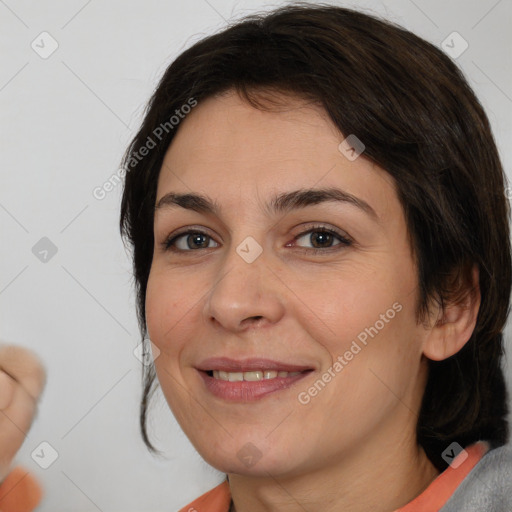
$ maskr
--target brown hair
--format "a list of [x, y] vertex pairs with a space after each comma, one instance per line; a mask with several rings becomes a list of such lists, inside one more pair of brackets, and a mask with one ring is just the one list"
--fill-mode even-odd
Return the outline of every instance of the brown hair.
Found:
[[[257, 100], [263, 91], [276, 90], [320, 103], [343, 135], [355, 134], [366, 146], [364, 156], [386, 170], [394, 178], [404, 212], [417, 265], [419, 286], [418, 321], [424, 318], [433, 299], [443, 306], [458, 297], [460, 290], [454, 283], [466, 290], [471, 283], [470, 268], [477, 264], [480, 274], [481, 304], [474, 332], [466, 345], [455, 355], [443, 361], [429, 361], [429, 375], [417, 427], [418, 440], [434, 464], [441, 470], [447, 466], [440, 453], [454, 440], [464, 447], [479, 439], [488, 439], [499, 446], [508, 440], [507, 396], [501, 362], [503, 352], [502, 331], [508, 314], [511, 284], [511, 257], [509, 237], [509, 207], [504, 191], [505, 178], [486, 113], [457, 66], [439, 49], [401, 27], [360, 12], [341, 7], [295, 3], [264, 14], [251, 15], [216, 34], [202, 39], [177, 57], [166, 70], [148, 104], [142, 125], [127, 150], [122, 163], [127, 168], [120, 218], [121, 235], [132, 245], [138, 318], [142, 336], [146, 335], [145, 293], [153, 255], [153, 219], [158, 176], [166, 152], [177, 130], [168, 127], [158, 143], [144, 158], [133, 158], [159, 127], [192, 98], [198, 102], [234, 88], [254, 107], [263, 108]], [[156, 374], [153, 366], [144, 369], [140, 423], [144, 442], [154, 451], [146, 433], [146, 413], [154, 388]]]

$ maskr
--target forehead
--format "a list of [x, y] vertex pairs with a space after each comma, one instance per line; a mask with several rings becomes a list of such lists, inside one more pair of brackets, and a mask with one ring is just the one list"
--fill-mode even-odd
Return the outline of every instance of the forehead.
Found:
[[[318, 153], [336, 141], [336, 129], [322, 109], [312, 105], [308, 106], [296, 99], [290, 98], [289, 103], [270, 111], [254, 108], [232, 91], [220, 97], [209, 98], [199, 104], [181, 123], [167, 155], [175, 165], [190, 164], [204, 159], [236, 162], [242, 160], [246, 166], [257, 152], [258, 158], [253, 161], [254, 165], [286, 160], [318, 159]], [[327, 140], [326, 133], [327, 126], [332, 136]]]
[[231, 196], [244, 197], [247, 201], [257, 193], [260, 197], [298, 188], [332, 187], [343, 188], [346, 192], [362, 197], [367, 203], [389, 201], [394, 194], [394, 186], [391, 176], [368, 160], [360, 157], [353, 161], [346, 158], [338, 147], [345, 137], [339, 131], [322, 108], [292, 96], [270, 111], [254, 108], [233, 92], [207, 99], [194, 108], [180, 124], [178, 131], [165, 156], [159, 178], [157, 200], [171, 190], [177, 192], [203, 191], [221, 202], [223, 197], [227, 199]]

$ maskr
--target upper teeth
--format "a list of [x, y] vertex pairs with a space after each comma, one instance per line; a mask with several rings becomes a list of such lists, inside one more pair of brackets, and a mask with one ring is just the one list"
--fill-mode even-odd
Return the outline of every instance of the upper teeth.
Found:
[[270, 371], [260, 371], [238, 372], [229, 372], [214, 370], [213, 373], [213, 378], [231, 382], [240, 381], [257, 381], [267, 379], [272, 379], [278, 377], [285, 377], [298, 375], [302, 372]]

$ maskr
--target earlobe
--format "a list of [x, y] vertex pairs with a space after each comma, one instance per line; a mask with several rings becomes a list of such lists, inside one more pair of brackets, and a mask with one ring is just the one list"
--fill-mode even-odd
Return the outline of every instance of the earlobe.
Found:
[[474, 265], [471, 271], [471, 283], [467, 283], [461, 294], [461, 298], [455, 302], [446, 305], [443, 311], [439, 311], [439, 316], [437, 320], [426, 337], [423, 348], [423, 354], [431, 360], [440, 361], [448, 358], [459, 352], [471, 337], [476, 324], [477, 317], [481, 301], [481, 297], [479, 285], [479, 274], [478, 267]]

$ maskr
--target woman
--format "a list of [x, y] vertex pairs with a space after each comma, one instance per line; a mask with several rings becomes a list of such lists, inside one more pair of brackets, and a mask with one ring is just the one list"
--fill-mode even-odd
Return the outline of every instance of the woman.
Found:
[[149, 103], [143, 124], [125, 155], [126, 178], [121, 213], [121, 232], [132, 246], [141, 332], [159, 352], [147, 375], [140, 419], [145, 443], [154, 450], [145, 432], [146, 413], [156, 377], [178, 422], [204, 460], [227, 475], [227, 481], [182, 509], [212, 512], [287, 510], [413, 511], [422, 510], [511, 510], [511, 493], [511, 453], [504, 445], [508, 438], [506, 391], [501, 367], [502, 331], [507, 316], [511, 284], [508, 215], [503, 172], [485, 112], [455, 64], [443, 52], [403, 29], [358, 12], [337, 7], [299, 4], [243, 20], [187, 49], [169, 66]]
[[149, 401], [157, 380], [180, 426], [206, 462], [228, 475], [226, 481], [182, 509], [189, 512], [330, 511], [509, 511], [512, 506], [512, 457], [507, 443], [506, 390], [500, 365], [511, 284], [508, 207], [504, 192], [504, 176], [487, 117], [458, 68], [438, 49], [399, 27], [348, 9], [298, 4], [244, 20], [186, 50], [168, 68], [149, 103], [144, 122], [125, 155], [126, 178], [120, 218], [122, 234], [132, 246], [140, 328], [148, 351], [155, 350], [154, 366], [148, 368], [141, 410], [141, 428], [146, 445], [154, 451], [145, 429]]

